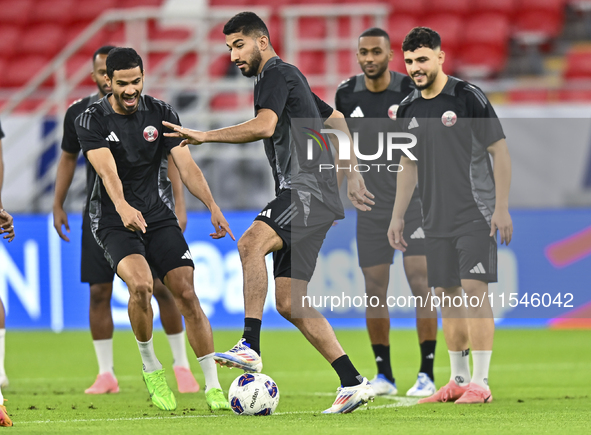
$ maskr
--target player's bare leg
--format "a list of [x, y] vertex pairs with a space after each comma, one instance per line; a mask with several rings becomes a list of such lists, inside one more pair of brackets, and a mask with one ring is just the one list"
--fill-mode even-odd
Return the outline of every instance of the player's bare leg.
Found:
[[411, 289], [412, 294], [421, 301], [429, 301], [423, 304], [417, 304], [416, 311], [416, 326], [421, 354], [421, 364], [416, 383], [407, 392], [408, 396], [423, 397], [432, 395], [435, 391], [433, 368], [435, 353], [437, 330], [437, 311], [431, 309], [430, 296], [431, 289], [428, 285], [426, 256], [422, 255], [412, 255], [403, 257], [403, 262], [406, 276]]
[[202, 368], [205, 378], [205, 387], [206, 401], [211, 409], [230, 409], [230, 405], [224, 396], [218, 378], [214, 358], [214, 352], [213, 335], [209, 321], [202, 309], [194, 289], [193, 278], [194, 268], [187, 266], [183, 266], [169, 271], [164, 278], [164, 282], [174, 296], [177, 307], [185, 319], [187, 335], [190, 344]]
[[115, 393], [119, 392], [118, 382], [114, 374], [113, 359], [113, 334], [114, 328], [111, 307], [111, 301], [113, 286], [111, 281], [104, 283], [96, 283], [90, 284], [90, 295], [89, 318], [90, 329], [99, 367], [99, 373], [95, 381], [92, 386], [85, 390], [85, 394], [96, 394]]
[[[467, 311], [467, 328], [472, 349], [473, 371], [471, 382], [468, 389], [456, 403], [461, 404], [490, 403], [493, 399], [488, 384], [488, 376], [494, 337], [494, 321], [493, 314], [488, 295], [488, 283], [479, 280], [463, 279], [462, 286], [469, 302], [472, 297], [478, 298], [480, 304], [470, 304]], [[471, 305], [477, 305], [475, 308]]]
[[389, 341], [390, 323], [389, 313], [386, 299], [389, 281], [390, 269], [390, 264], [382, 264], [374, 266], [362, 268], [365, 282], [365, 287], [368, 300], [373, 300], [378, 299], [377, 307], [373, 303], [366, 306], [366, 324], [375, 359], [377, 365], [378, 373], [371, 383], [377, 395], [389, 395], [396, 394], [397, 390], [394, 377], [392, 371], [390, 359], [390, 345]]
[[166, 383], [164, 370], [154, 351], [152, 338], [153, 326], [153, 313], [151, 305], [151, 299], [153, 292], [153, 284], [152, 273], [146, 259], [140, 254], [131, 254], [122, 259], [117, 266], [117, 273], [127, 284], [130, 295], [128, 310], [130, 320], [138, 345], [143, 365], [143, 378], [154, 405], [163, 410], [175, 410], [177, 405], [174, 395]]
[[303, 297], [307, 295], [307, 288], [308, 282], [302, 280], [280, 277], [275, 279], [276, 291], [276, 305], [278, 312], [300, 330], [306, 338], [322, 355], [331, 365], [339, 377], [341, 385], [337, 392], [337, 396], [332, 406], [322, 413], [333, 413], [350, 412], [374, 398], [375, 393], [368, 380], [360, 375], [341, 346], [331, 326], [325, 317], [308, 303], [305, 303]]
[[[0, 298], [0, 387], [3, 388], [9, 386], [9, 381], [6, 375], [5, 368], [5, 337], [6, 333], [5, 324], [5, 311], [4, 304]], [[0, 400], [0, 406], [2, 403]]]
[[190, 393], [199, 391], [199, 385], [195, 378], [191, 372], [189, 363], [186, 352], [185, 337], [182, 318], [181, 314], [170, 291], [157, 277], [154, 281], [153, 293], [160, 310], [160, 319], [170, 345], [173, 356], [173, 368], [177, 382], [178, 389], [180, 393]]

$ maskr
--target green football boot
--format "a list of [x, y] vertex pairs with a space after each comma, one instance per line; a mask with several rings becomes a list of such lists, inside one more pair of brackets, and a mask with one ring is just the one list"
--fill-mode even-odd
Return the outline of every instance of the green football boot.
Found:
[[159, 409], [167, 411], [174, 411], [177, 406], [177, 402], [173, 393], [167, 384], [165, 377], [165, 373], [164, 368], [150, 373], [142, 372], [144, 380], [152, 401]]

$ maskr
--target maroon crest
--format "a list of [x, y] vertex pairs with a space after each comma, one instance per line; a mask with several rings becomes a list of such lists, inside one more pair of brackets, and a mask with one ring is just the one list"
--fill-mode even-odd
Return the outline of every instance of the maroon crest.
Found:
[[149, 142], [151, 142], [155, 141], [158, 137], [158, 131], [155, 127], [151, 126], [149, 126], [144, 129], [143, 134], [145, 140]]

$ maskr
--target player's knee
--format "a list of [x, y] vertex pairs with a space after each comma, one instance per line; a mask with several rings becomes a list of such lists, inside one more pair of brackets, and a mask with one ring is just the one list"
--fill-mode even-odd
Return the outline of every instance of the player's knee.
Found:
[[429, 291], [428, 285], [427, 278], [424, 274], [418, 273], [412, 273], [407, 275], [407, 279], [410, 287], [414, 295], [425, 293]]
[[255, 237], [251, 236], [248, 232], [239, 239], [237, 246], [241, 259], [243, 259], [258, 255], [260, 252], [260, 247], [258, 242]]
[[285, 319], [289, 320], [291, 319], [292, 309], [291, 302], [291, 298], [283, 298], [281, 299], [277, 298], [276, 301], [276, 308], [279, 314], [285, 318]]
[[100, 284], [92, 284], [90, 287], [90, 301], [91, 305], [95, 306], [107, 304], [110, 304], [112, 293], [112, 284], [108, 283], [102, 283]]
[[137, 303], [144, 305], [149, 304], [150, 299], [152, 296], [153, 288], [153, 284], [151, 280], [147, 280], [139, 278], [137, 279], [131, 280], [127, 283], [130, 294], [130, 299], [132, 299]]

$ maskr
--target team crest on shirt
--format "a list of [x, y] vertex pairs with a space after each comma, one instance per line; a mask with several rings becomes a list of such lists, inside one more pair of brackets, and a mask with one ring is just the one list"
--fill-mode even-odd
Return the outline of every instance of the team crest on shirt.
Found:
[[158, 131], [155, 127], [151, 126], [149, 126], [144, 129], [143, 134], [145, 140], [149, 142], [151, 142], [155, 141], [158, 137]]
[[388, 110], [388, 115], [392, 120], [396, 120], [397, 108], [398, 110], [399, 105], [395, 105], [397, 104], [390, 106]]
[[442, 116], [442, 123], [447, 127], [452, 127], [457, 121], [457, 115], [452, 111], [446, 111]]

